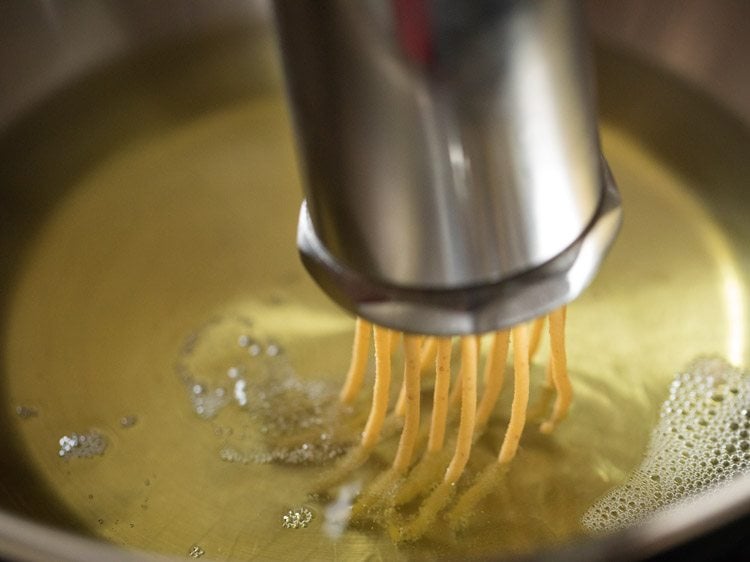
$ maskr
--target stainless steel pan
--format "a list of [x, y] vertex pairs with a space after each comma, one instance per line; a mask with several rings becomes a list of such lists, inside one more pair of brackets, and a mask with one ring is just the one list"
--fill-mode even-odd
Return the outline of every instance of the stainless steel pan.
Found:
[[[531, 555], [560, 557], [638, 558], [694, 540], [749, 513], [750, 479], [740, 478], [699, 502], [611, 535], [591, 538], [578, 524], [584, 509], [625, 479], [640, 461], [673, 376], [698, 354], [717, 354], [745, 366], [748, 354], [746, 300], [750, 283], [749, 163], [750, 51], [741, 23], [750, 16], [745, 2], [719, 2], [590, 2], [589, 10], [596, 35], [603, 148], [621, 186], [627, 218], [621, 238], [591, 290], [570, 308], [569, 354], [578, 397], [570, 418], [551, 439], [528, 432], [507, 489], [481, 508], [487, 522], [459, 537], [396, 547], [380, 530], [354, 529], [335, 540], [324, 531], [325, 504], [306, 495], [317, 468], [280, 463], [262, 464], [250, 452], [275, 452], [259, 432], [259, 418], [213, 394], [237, 353], [236, 334], [249, 335], [267, 350], [282, 351], [263, 358], [264, 374], [284, 380], [304, 396], [316, 379], [335, 389], [348, 360], [352, 321], [321, 295], [299, 267], [294, 248], [296, 213], [301, 195], [265, 3], [197, 2], [82, 4], [8, 2], [0, 6], [2, 92], [0, 102], [0, 355], [3, 455], [0, 465], [0, 553], [9, 558], [49, 560], [120, 560], [162, 556], [226, 559], [334, 559]], [[315, 516], [305, 529], [283, 529], [282, 516], [302, 504]]]

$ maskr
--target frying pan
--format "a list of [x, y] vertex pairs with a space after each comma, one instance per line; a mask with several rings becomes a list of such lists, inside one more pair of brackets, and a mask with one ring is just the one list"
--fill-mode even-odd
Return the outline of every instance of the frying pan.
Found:
[[[529, 428], [507, 486], [482, 505], [482, 522], [456, 537], [433, 536], [414, 545], [394, 545], [379, 528], [331, 529], [325, 501], [308, 495], [319, 466], [295, 463], [262, 430], [285, 432], [279, 421], [239, 406], [227, 369], [237, 365], [257, 374], [257, 407], [292, 412], [336, 390], [347, 365], [353, 321], [323, 297], [301, 270], [294, 248], [294, 230], [301, 193], [266, 3], [189, 2], [83, 4], [6, 2], [0, 6], [2, 89], [0, 96], [0, 417], [4, 452], [0, 466], [0, 551], [5, 558], [44, 560], [137, 560], [161, 557], [224, 559], [397, 559], [435, 557], [641, 558], [674, 549], [684, 556], [708, 548], [743, 549], [740, 539], [750, 505], [750, 478], [741, 475], [706, 496], [611, 534], [592, 535], [580, 525], [585, 511], [639, 467], [674, 377], [697, 357], [712, 355], [744, 367], [748, 349], [746, 302], [749, 277], [750, 81], [747, 38], [740, 25], [750, 14], [742, 1], [590, 2], [589, 13], [595, 34], [603, 148], [622, 190], [626, 219], [622, 235], [595, 284], [570, 310], [569, 353], [577, 400], [569, 419], [550, 439]], [[284, 529], [283, 516], [293, 511], [312, 514], [306, 528]], [[258, 344], [259, 358], [237, 343], [238, 336]]]

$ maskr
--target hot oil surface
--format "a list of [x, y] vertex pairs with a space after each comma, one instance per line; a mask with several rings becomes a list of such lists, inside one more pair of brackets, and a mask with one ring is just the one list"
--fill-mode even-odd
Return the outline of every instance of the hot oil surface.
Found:
[[[419, 543], [396, 547], [380, 529], [349, 529], [336, 538], [324, 505], [307, 496], [313, 481], [327, 468], [317, 463], [257, 462], [287, 460], [263, 435], [264, 422], [289, 413], [273, 398], [241, 404], [237, 381], [244, 376], [247, 390], [277, 392], [284, 383], [296, 398], [295, 423], [305, 422], [304, 396], [323, 409], [309, 412], [309, 423], [318, 436], [330, 429], [327, 418], [315, 425], [344, 376], [349, 358], [353, 321], [324, 298], [299, 266], [294, 243], [297, 212], [301, 197], [283, 100], [274, 97], [227, 108], [121, 149], [91, 169], [56, 210], [32, 246], [13, 299], [6, 344], [9, 409], [34, 407], [38, 415], [15, 417], [15, 429], [29, 451], [29, 469], [37, 472], [93, 533], [118, 544], [182, 556], [201, 552], [210, 559], [371, 559], [529, 551], [580, 535], [580, 518], [601, 495], [624, 480], [640, 459], [674, 373], [697, 354], [717, 353], [741, 362], [743, 318], [728, 286], [743, 286], [724, 237], [686, 183], [620, 131], [603, 128], [604, 149], [622, 190], [626, 220], [620, 238], [591, 289], [569, 309], [568, 352], [575, 397], [569, 417], [550, 437], [529, 424], [507, 480], [480, 506], [465, 533], [453, 537], [437, 528]], [[490, 433], [479, 442], [463, 484], [494, 457], [507, 421], [509, 386]], [[106, 438], [106, 450], [90, 458], [60, 457], [59, 438], [93, 431]], [[543, 355], [533, 373], [532, 406], [540, 397]], [[230, 370], [257, 359], [257, 372]], [[260, 459], [252, 454], [276, 450], [280, 458]], [[383, 468], [377, 457], [361, 474]], [[282, 354], [267, 354], [271, 344]], [[253, 342], [263, 357], [253, 356]]]

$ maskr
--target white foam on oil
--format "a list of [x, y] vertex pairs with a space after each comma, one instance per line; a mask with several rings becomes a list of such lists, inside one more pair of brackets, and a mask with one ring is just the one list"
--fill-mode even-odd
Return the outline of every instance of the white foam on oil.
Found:
[[588, 510], [582, 520], [584, 527], [595, 532], [611, 531], [631, 525], [654, 513], [690, 501], [702, 494], [709, 493], [727, 480], [750, 471], [750, 376], [719, 358], [712, 357], [697, 359], [675, 377], [670, 387], [669, 396], [662, 406], [658, 423], [653, 432], [643, 461], [624, 484], [611, 491]]

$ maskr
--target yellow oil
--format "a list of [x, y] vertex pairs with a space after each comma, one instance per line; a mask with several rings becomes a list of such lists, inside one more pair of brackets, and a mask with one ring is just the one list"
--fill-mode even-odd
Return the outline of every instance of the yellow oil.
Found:
[[[354, 321], [326, 299], [305, 274], [296, 256], [295, 229], [301, 194], [287, 116], [280, 97], [231, 106], [123, 147], [92, 168], [60, 204], [33, 242], [13, 295], [5, 342], [8, 408], [33, 408], [36, 415], [14, 417], [12, 428], [28, 454], [28, 467], [91, 535], [130, 548], [209, 559], [366, 560], [521, 553], [553, 546], [584, 534], [580, 520], [587, 509], [638, 465], [674, 373], [698, 354], [719, 354], [738, 364], [743, 362], [745, 317], [740, 279], [729, 244], [689, 185], [624, 133], [603, 125], [603, 147], [623, 194], [625, 221], [621, 235], [593, 285], [568, 312], [568, 354], [575, 395], [569, 418], [547, 437], [530, 423], [506, 481], [479, 505], [467, 529], [456, 535], [443, 532], [440, 521], [424, 540], [396, 546], [379, 526], [360, 526], [335, 537], [326, 526], [325, 504], [307, 495], [326, 466], [252, 462], [241, 455], [268, 444], [257, 437], [257, 420], [237, 405], [227, 371], [248, 354], [237, 338], [246, 335], [279, 347], [295, 381], [322, 381], [334, 390], [342, 383], [349, 359]], [[191, 368], [204, 384], [225, 380], [230, 401], [213, 416], [200, 416], [181, 367], [192, 338], [206, 337], [203, 326], [222, 326]], [[489, 434], [478, 443], [463, 486], [496, 455], [509, 409], [508, 386]], [[106, 451], [91, 458], [59, 457], [59, 437], [94, 429], [107, 438]], [[286, 529], [284, 517], [303, 507], [313, 515], [305, 527]], [[540, 398], [544, 351], [533, 373], [532, 404]], [[356, 476], [372, 477], [389, 459], [378, 455]]]

